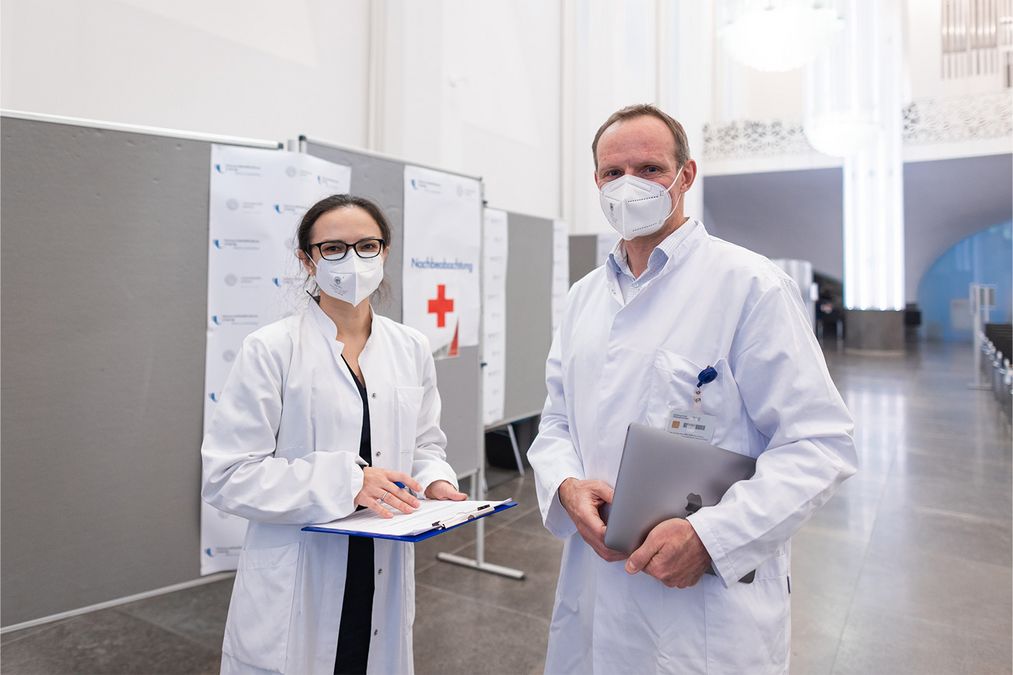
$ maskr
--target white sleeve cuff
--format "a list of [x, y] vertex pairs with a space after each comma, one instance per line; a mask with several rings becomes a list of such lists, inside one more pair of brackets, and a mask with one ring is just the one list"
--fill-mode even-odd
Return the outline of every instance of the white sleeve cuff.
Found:
[[708, 523], [706, 517], [701, 517], [702, 512], [696, 512], [687, 518], [710, 556], [713, 570], [715, 574], [726, 588], [737, 581], [742, 575], [736, 575], [733, 564], [728, 558], [715, 533]]
[[564, 539], [573, 535], [576, 531], [576, 527], [569, 515], [560, 502], [558, 493], [559, 485], [564, 481], [560, 481], [552, 491], [553, 496], [547, 507], [542, 513], [544, 526], [548, 529], [550, 533], [559, 538]]

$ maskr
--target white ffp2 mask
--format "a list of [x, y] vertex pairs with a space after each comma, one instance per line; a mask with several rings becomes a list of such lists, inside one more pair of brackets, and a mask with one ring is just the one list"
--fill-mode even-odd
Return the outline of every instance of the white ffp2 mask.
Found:
[[600, 192], [600, 205], [607, 220], [623, 239], [628, 241], [638, 237], [651, 235], [660, 230], [670, 215], [674, 212], [678, 202], [673, 206], [669, 191], [678, 181], [684, 167], [678, 171], [671, 185], [666, 189], [663, 185], [632, 175], [624, 175], [603, 185]]
[[383, 256], [379, 255], [373, 258], [361, 259], [351, 248], [343, 260], [333, 261], [322, 259], [315, 262], [316, 270], [315, 279], [322, 292], [330, 296], [348, 303], [357, 306], [378, 288], [383, 278]]

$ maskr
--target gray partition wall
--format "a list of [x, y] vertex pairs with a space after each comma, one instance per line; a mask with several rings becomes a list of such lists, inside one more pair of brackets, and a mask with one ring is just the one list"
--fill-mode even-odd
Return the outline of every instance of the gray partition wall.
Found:
[[[387, 301], [377, 305], [377, 311], [397, 321], [402, 319], [402, 300], [401, 287], [403, 260], [404, 161], [340, 147], [322, 141], [300, 137], [300, 146], [303, 151], [325, 160], [351, 167], [351, 193], [374, 200], [387, 216], [392, 232], [391, 248], [385, 268], [385, 281], [390, 286]], [[448, 438], [447, 450], [448, 460], [460, 476], [470, 475], [477, 471], [482, 444], [480, 346], [461, 347], [459, 357], [436, 361], [438, 383], [443, 405], [441, 424]]]
[[210, 141], [6, 117], [2, 118], [2, 311], [0, 339], [4, 367], [2, 393], [2, 626], [11, 625], [198, 578], [200, 459], [206, 323]]
[[597, 248], [598, 236], [594, 234], [585, 234], [581, 235], [570, 235], [569, 240], [569, 280], [571, 286], [592, 271], [597, 267]]
[[[2, 391], [2, 626], [10, 626], [198, 579], [199, 505], [206, 327], [209, 165], [212, 142], [275, 148], [279, 144], [207, 137], [181, 137], [154, 130], [91, 126], [3, 115], [2, 214], [4, 233], [0, 268], [3, 290], [0, 342], [5, 369]], [[467, 347], [458, 358], [437, 362], [450, 459], [462, 476], [476, 471], [482, 439], [479, 347]], [[376, 200], [390, 217], [396, 240], [387, 267], [387, 296], [378, 311], [400, 320], [403, 162], [306, 142], [308, 152], [352, 167], [352, 191]]]
[[502, 420], [489, 428], [540, 414], [546, 398], [545, 379], [545, 362], [552, 339], [553, 220], [508, 212], [508, 252], [506, 288], [506, 360], [504, 414]]

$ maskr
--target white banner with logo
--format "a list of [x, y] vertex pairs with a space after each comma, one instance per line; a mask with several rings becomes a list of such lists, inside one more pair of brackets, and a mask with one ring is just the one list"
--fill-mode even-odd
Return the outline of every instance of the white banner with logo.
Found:
[[[231, 365], [246, 335], [297, 310], [307, 300], [302, 290], [305, 276], [295, 256], [297, 227], [303, 214], [316, 201], [332, 194], [349, 192], [351, 169], [300, 153], [213, 144], [211, 155], [209, 222], [208, 305], [204, 427], [207, 431]], [[246, 520], [219, 511], [201, 502], [201, 574], [206, 574], [235, 569], [246, 529]]]
[[435, 359], [457, 356], [461, 347], [478, 345], [481, 304], [480, 289], [480, 267], [482, 224], [482, 198], [480, 180], [407, 165], [404, 174], [404, 248], [403, 285], [403, 323], [421, 331], [429, 338]]
[[501, 420], [504, 412], [505, 393], [506, 301], [506, 285], [508, 254], [508, 218], [506, 212], [492, 209], [485, 209], [483, 230], [482, 281], [483, 306], [482, 311], [483, 411], [483, 424], [489, 426]]
[[567, 224], [560, 220], [553, 220], [553, 267], [552, 290], [552, 329], [554, 333], [562, 318], [570, 285], [569, 276], [569, 230]]

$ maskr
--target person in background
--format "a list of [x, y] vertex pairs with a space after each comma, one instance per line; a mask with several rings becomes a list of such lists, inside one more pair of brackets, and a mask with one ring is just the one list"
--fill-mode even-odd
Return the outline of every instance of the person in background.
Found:
[[408, 514], [420, 504], [415, 494], [431, 499], [463, 500], [453, 469], [445, 460], [446, 438], [440, 427], [441, 405], [429, 343], [422, 333], [374, 313], [369, 299], [380, 286], [392, 233], [379, 207], [364, 198], [341, 194], [323, 199], [307, 211], [297, 230], [299, 260], [319, 292], [301, 312], [260, 329], [247, 336], [233, 366], [203, 445], [203, 498], [212, 506], [250, 521], [239, 562], [223, 642], [222, 673], [413, 673], [414, 546], [398, 542], [302, 532], [306, 524], [332, 521], [364, 508], [390, 518], [392, 508]]

